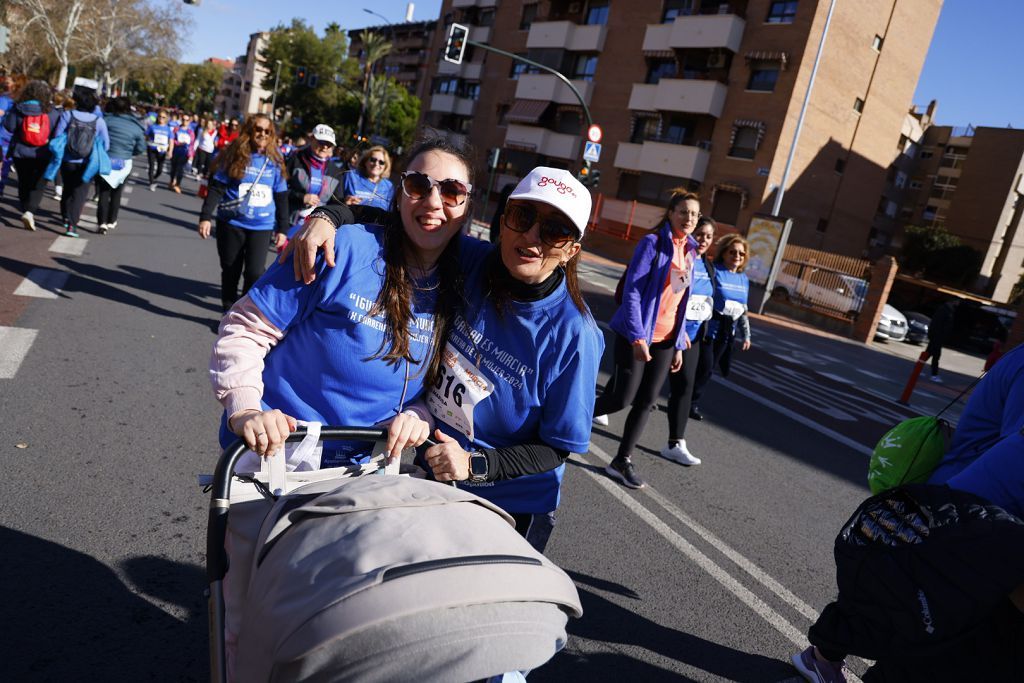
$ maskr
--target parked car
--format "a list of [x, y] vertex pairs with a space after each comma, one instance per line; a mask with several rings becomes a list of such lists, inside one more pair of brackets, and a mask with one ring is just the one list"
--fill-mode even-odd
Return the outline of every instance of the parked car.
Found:
[[773, 288], [773, 296], [783, 300], [805, 305], [809, 304], [843, 314], [851, 318], [855, 317], [862, 307], [867, 291], [867, 281], [862, 279], [834, 271], [822, 269], [805, 269], [802, 273], [800, 265], [793, 263], [786, 263], [778, 272]]
[[902, 341], [907, 336], [908, 330], [908, 322], [905, 316], [892, 306], [888, 304], [885, 304], [875, 332], [875, 339], [886, 341], [890, 340], [897, 341]]
[[930, 317], [918, 312], [909, 312], [905, 314], [908, 325], [908, 331], [904, 341], [914, 344], [920, 344], [927, 341], [930, 321]]

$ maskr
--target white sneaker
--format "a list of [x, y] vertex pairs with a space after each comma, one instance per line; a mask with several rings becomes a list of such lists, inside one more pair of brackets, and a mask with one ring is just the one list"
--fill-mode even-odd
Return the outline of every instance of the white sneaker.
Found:
[[26, 211], [21, 215], [21, 220], [26, 230], [32, 231], [36, 230], [35, 222], [33, 213], [30, 211]]
[[110, 228], [109, 224], [102, 224], [100, 225], [99, 226], [99, 234], [104, 235], [107, 233]]
[[593, 418], [593, 423], [597, 425], [605, 426], [609, 426], [609, 419], [607, 415], [595, 415]]
[[157, 184], [155, 183], [150, 183], [149, 187], [150, 191], [155, 192], [157, 188]]
[[60, 200], [62, 197], [63, 186], [57, 185], [59, 186], [55, 186], [54, 191], [54, 198]]
[[698, 465], [703, 461], [694, 456], [688, 451], [685, 440], [680, 440], [661, 450], [660, 453], [661, 457], [685, 466]]
[[109, 223], [108, 226], [108, 230], [113, 230], [117, 227], [117, 223], [116, 221], [112, 223]]

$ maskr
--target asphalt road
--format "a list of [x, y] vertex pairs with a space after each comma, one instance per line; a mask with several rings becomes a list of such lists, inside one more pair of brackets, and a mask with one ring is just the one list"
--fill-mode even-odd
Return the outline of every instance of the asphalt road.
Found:
[[[206, 680], [207, 674], [204, 560], [206, 498], [196, 484], [196, 475], [213, 469], [219, 413], [205, 374], [220, 303], [215, 243], [199, 240], [194, 229], [199, 203], [191, 180], [182, 196], [133, 181], [116, 231], [104, 237], [84, 229], [79, 241], [60, 239], [55, 220], [43, 216], [38, 233], [24, 232], [8, 202], [0, 211], [0, 459], [0, 554], [4, 618], [0, 623], [0, 679], [7, 681], [128, 680]], [[707, 420], [690, 424], [686, 439], [704, 464], [686, 469], [656, 456], [668, 436], [664, 413], [654, 414], [634, 459], [650, 486], [642, 491], [625, 490], [602, 474], [616, 448], [624, 413], [594, 431], [591, 453], [575, 456], [567, 472], [563, 503], [548, 554], [577, 581], [586, 615], [571, 624], [569, 647], [529, 677], [531, 681], [780, 681], [794, 679], [788, 656], [805, 646], [803, 634], [833, 594], [832, 538], [866, 493], [866, 453], [888, 426], [913, 412], [889, 400], [912, 364], [905, 357], [763, 322], [755, 323], [755, 348], [741, 357], [728, 381], [712, 384], [703, 403]], [[610, 319], [615, 271], [594, 264], [585, 268], [586, 294], [598, 320]], [[951, 386], [931, 387], [915, 408], [928, 409], [970, 379], [966, 374], [951, 376]]]

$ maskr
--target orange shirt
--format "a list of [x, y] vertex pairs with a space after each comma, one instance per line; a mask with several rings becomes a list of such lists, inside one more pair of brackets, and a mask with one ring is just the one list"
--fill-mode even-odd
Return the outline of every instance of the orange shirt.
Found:
[[673, 239], [673, 257], [660, 299], [657, 315], [652, 337], [652, 343], [664, 341], [676, 330], [676, 318], [680, 304], [690, 284], [691, 270], [684, 253], [687, 237], [680, 239]]

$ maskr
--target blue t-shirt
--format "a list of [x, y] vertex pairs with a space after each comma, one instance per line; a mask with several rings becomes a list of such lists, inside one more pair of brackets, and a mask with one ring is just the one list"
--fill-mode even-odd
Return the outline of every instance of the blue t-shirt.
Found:
[[[229, 224], [248, 230], [272, 230], [275, 226], [275, 211], [274, 194], [287, 191], [287, 184], [280, 167], [263, 154], [253, 153], [242, 180], [231, 179], [222, 168], [214, 174], [213, 179], [224, 184], [226, 188], [222, 201], [231, 201], [239, 198], [249, 191], [245, 215], [233, 217], [228, 220]], [[263, 168], [262, 176], [259, 172]]]
[[[0, 119], [2, 119], [6, 114], [14, 108], [15, 104], [14, 101], [8, 94], [0, 95]], [[3, 126], [0, 126], [0, 143], [6, 151], [6, 146], [14, 135]]]
[[[723, 264], [715, 264], [715, 276], [717, 284], [714, 299], [714, 312], [732, 320], [732, 330], [734, 333], [736, 320], [747, 311], [749, 284], [748, 276], [744, 273], [730, 271]], [[719, 327], [717, 318], [711, 325], [711, 335], [717, 337]]]
[[147, 147], [161, 153], [165, 153], [168, 149], [171, 143], [172, 137], [172, 131], [170, 126], [166, 124], [150, 124], [146, 130]]
[[172, 130], [173, 155], [177, 156], [184, 156], [188, 153], [193, 137], [189, 128], [179, 125]]
[[390, 180], [382, 178], [378, 183], [374, 183], [357, 172], [352, 171], [345, 174], [344, 187], [344, 197], [355, 196], [361, 199], [360, 205], [385, 209], [390, 209], [394, 189]]
[[[552, 294], [537, 302], [514, 302], [502, 318], [485, 296], [484, 259], [480, 249], [461, 248], [460, 255], [466, 275], [466, 291], [469, 301], [465, 318], [458, 316], [446, 347], [444, 378], [426, 392], [427, 401], [440, 429], [458, 439], [463, 448], [496, 448], [537, 441], [576, 453], [588, 452], [597, 375], [605, 340], [591, 317], [580, 313], [569, 296], [564, 280]], [[519, 513], [543, 513], [557, 509], [564, 465], [547, 472], [477, 485], [459, 481], [459, 486], [495, 503], [507, 511]]]
[[[263, 409], [275, 408], [301, 420], [317, 421], [331, 425], [370, 426], [394, 416], [421, 393], [424, 376], [420, 365], [403, 362], [389, 364], [380, 358], [369, 359], [381, 349], [385, 336], [384, 315], [367, 316], [383, 287], [382, 235], [380, 226], [349, 225], [338, 231], [335, 242], [336, 268], [326, 268], [321, 257], [315, 282], [308, 286], [295, 281], [290, 264], [275, 263], [247, 294], [269, 321], [287, 334], [265, 360]], [[421, 284], [420, 295], [414, 302], [410, 341], [411, 356], [419, 362], [428, 357], [433, 330], [433, 280]], [[351, 464], [369, 455], [366, 444], [326, 443], [321, 466], [327, 467]], [[236, 438], [222, 429], [222, 445]]]
[[1024, 516], [1024, 376], [1024, 346], [1018, 346], [998, 361], [973, 391], [958, 424], [949, 449], [930, 479], [933, 484], [945, 483], [954, 488], [977, 494], [1020, 517]]
[[688, 338], [693, 341], [703, 323], [711, 318], [714, 303], [713, 299], [714, 287], [705, 265], [704, 259], [699, 257], [694, 261], [691, 289], [685, 314], [686, 333]]

